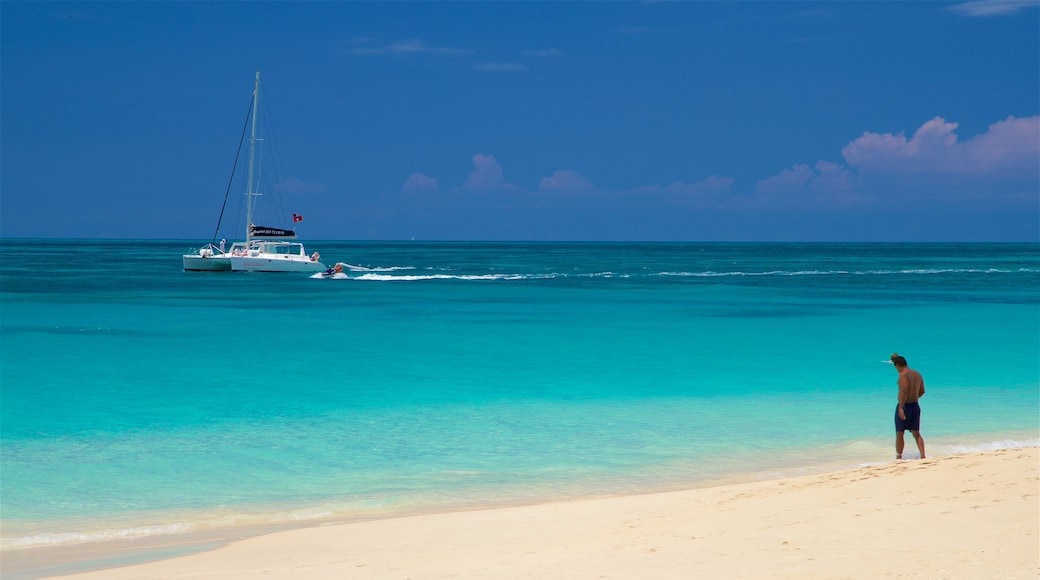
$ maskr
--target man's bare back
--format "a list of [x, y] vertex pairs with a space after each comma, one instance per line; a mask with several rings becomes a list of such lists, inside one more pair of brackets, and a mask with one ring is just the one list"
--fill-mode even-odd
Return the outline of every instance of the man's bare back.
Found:
[[898, 400], [901, 403], [916, 403], [925, 393], [925, 388], [922, 375], [918, 372], [905, 366], [900, 373], [898, 383], [899, 387]]

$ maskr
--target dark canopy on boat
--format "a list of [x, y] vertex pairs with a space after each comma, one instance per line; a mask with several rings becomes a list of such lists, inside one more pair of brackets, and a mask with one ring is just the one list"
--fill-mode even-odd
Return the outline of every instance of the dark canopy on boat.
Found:
[[251, 237], [262, 238], [291, 238], [295, 237], [295, 232], [296, 231], [263, 226], [255, 226], [251, 226]]

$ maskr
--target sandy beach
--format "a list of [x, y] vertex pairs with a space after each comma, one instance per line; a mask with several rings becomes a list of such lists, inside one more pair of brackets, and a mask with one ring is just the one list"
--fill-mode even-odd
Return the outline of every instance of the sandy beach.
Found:
[[420, 516], [292, 530], [244, 540], [204, 553], [66, 577], [84, 579], [283, 578], [687, 578], [695, 577], [856, 578], [891, 576], [914, 578], [1036, 578], [1040, 572], [1040, 455], [1036, 446], [883, 464], [846, 471], [678, 492]]

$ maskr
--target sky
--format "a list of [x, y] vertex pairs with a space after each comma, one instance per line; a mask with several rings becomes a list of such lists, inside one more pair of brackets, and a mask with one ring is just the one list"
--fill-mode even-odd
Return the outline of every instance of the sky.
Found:
[[261, 175], [256, 224], [290, 228], [292, 212], [305, 217], [295, 228], [303, 240], [595, 241], [1040, 241], [1040, 0], [945, 2], [114, 2], [4, 2], [0, 3], [0, 237], [211, 240], [227, 191], [229, 202], [217, 237], [242, 238], [245, 154], [235, 164], [257, 70], [261, 70]]

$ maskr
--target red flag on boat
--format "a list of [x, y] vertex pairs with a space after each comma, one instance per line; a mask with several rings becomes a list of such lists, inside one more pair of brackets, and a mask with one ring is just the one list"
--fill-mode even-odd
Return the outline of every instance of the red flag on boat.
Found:
[[303, 221], [303, 216], [295, 213], [292, 214], [293, 218], [293, 222], [296, 223]]

